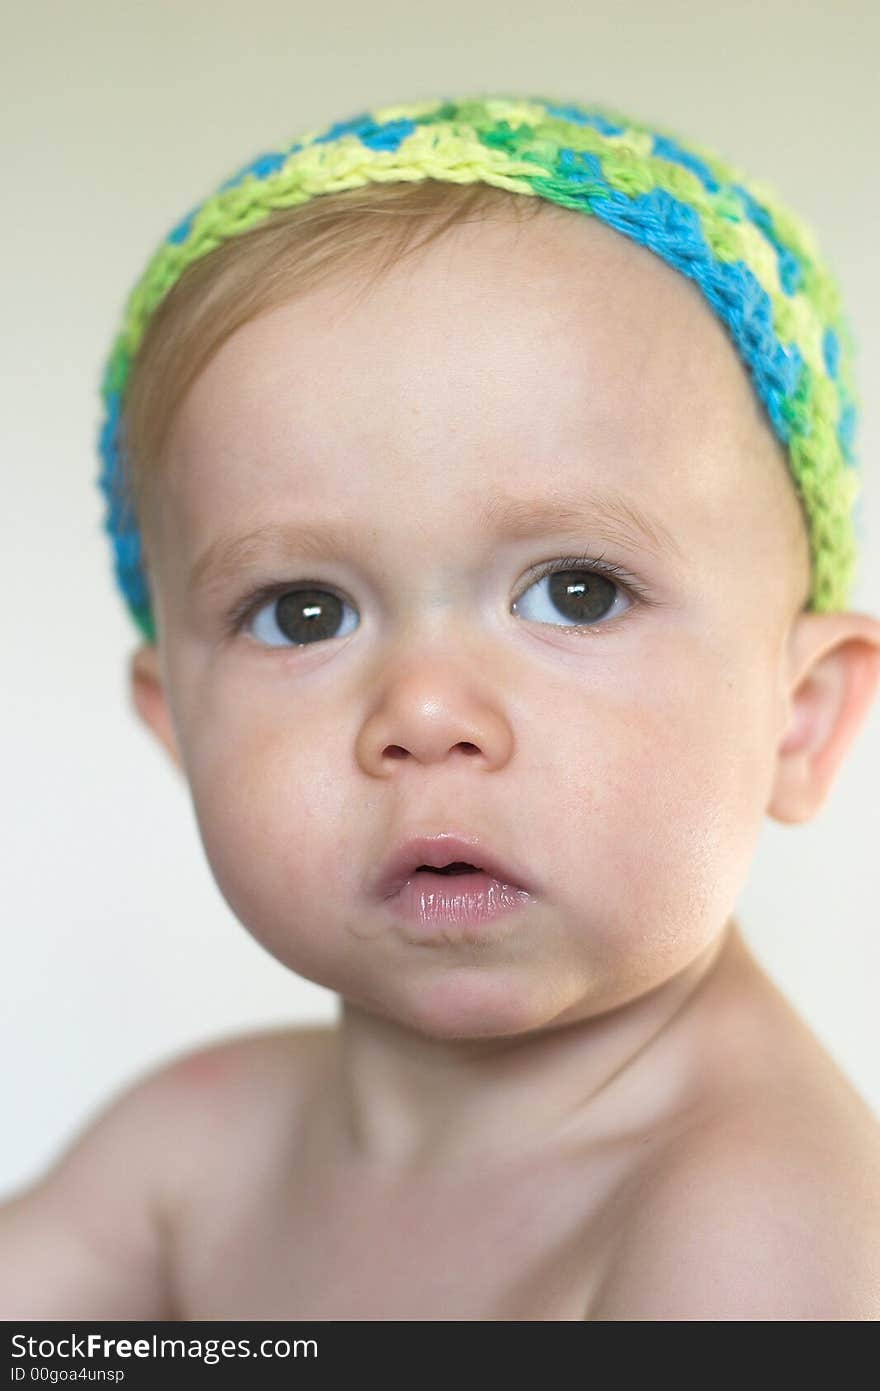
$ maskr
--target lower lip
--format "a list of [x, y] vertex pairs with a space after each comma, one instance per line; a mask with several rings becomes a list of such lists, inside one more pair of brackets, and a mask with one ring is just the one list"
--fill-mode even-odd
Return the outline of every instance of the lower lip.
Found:
[[515, 911], [532, 901], [532, 896], [526, 891], [500, 881], [484, 873], [450, 876], [418, 871], [388, 902], [394, 912], [423, 929], [426, 937], [438, 926], [447, 929], [454, 924], [464, 927], [486, 924]]

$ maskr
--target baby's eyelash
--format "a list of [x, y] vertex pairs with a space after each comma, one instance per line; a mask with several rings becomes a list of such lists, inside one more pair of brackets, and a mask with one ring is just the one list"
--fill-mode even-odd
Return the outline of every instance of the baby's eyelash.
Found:
[[530, 576], [523, 592], [540, 579], [552, 574], [572, 570], [590, 570], [616, 581], [645, 603], [651, 602], [648, 595], [638, 580], [621, 567], [612, 562], [606, 561], [603, 554], [597, 557], [587, 554], [559, 559], [544, 563]]
[[301, 581], [289, 581], [285, 582], [269, 582], [246, 594], [235, 604], [225, 618], [224, 626], [229, 635], [235, 635], [262, 605], [272, 599], [300, 587], [317, 587], [317, 582]]
[[[530, 575], [526, 584], [518, 597], [539, 580], [551, 574], [573, 570], [586, 570], [595, 572], [613, 580], [646, 604], [653, 602], [638, 580], [617, 564], [604, 560], [604, 553], [598, 556], [588, 554], [559, 558], [545, 563]], [[333, 588], [312, 580], [269, 582], [248, 593], [234, 605], [225, 620], [225, 629], [230, 636], [236, 634], [262, 605], [274, 598], [299, 588]]]

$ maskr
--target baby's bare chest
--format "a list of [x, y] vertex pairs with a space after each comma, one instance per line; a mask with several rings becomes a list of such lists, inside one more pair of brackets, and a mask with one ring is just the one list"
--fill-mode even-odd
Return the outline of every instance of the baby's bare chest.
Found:
[[579, 1184], [549, 1172], [508, 1188], [453, 1182], [394, 1193], [364, 1186], [357, 1192], [332, 1183], [293, 1184], [287, 1192], [271, 1181], [263, 1188], [217, 1183], [189, 1215], [175, 1242], [174, 1297], [179, 1319], [378, 1320], [581, 1320], [587, 1317], [611, 1255], [618, 1226], [614, 1202], [606, 1195], [616, 1189], [610, 1172]]

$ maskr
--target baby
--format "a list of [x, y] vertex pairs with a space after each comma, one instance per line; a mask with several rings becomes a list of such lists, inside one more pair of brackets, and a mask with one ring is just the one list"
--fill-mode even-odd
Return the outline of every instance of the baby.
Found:
[[846, 607], [853, 569], [850, 340], [804, 224], [708, 153], [617, 114], [532, 98], [479, 98], [374, 111], [253, 162], [174, 229], [134, 292], [105, 379], [104, 477], [119, 580], [142, 640], [130, 663], [133, 704], [186, 778], [206, 855], [222, 895], [248, 932], [284, 966], [340, 995], [338, 1024], [230, 1037], [150, 1069], [92, 1118], [48, 1172], [0, 1208], [0, 1303], [5, 1319], [484, 1320], [871, 1320], [880, 1316], [880, 1125], [867, 1104], [751, 954], [733, 913], [765, 818], [798, 825], [818, 813], [871, 705], [880, 676], [880, 621]]

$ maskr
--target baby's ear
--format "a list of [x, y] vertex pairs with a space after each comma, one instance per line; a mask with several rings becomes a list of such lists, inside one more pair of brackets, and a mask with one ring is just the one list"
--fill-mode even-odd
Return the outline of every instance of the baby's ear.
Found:
[[880, 675], [880, 622], [866, 613], [803, 613], [795, 619], [789, 641], [789, 722], [777, 751], [776, 773], [767, 813], [782, 823], [800, 823], [810, 820], [824, 803], [843, 758], [859, 731], [876, 694]]
[[167, 698], [160, 663], [158, 646], [146, 642], [135, 650], [131, 657], [130, 670], [132, 700], [140, 719], [150, 728], [166, 749], [175, 764], [181, 771], [185, 771]]

